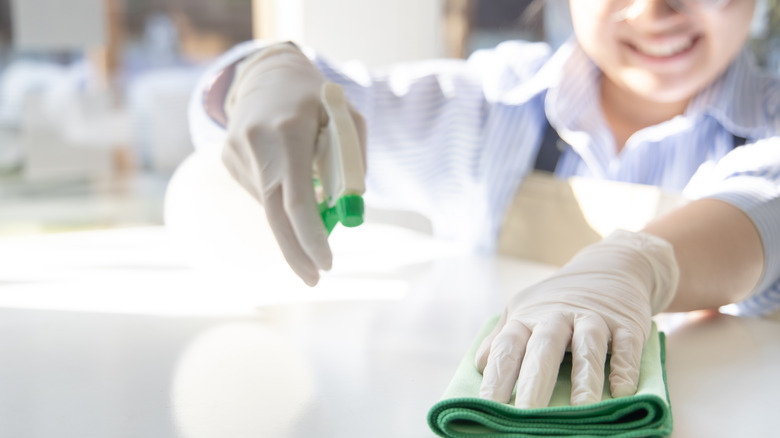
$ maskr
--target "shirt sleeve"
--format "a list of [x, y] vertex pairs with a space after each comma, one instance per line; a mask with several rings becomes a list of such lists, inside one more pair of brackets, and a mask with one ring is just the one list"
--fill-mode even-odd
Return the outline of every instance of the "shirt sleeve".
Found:
[[728, 154], [706, 173], [710, 175], [704, 185], [702, 180], [697, 181], [700, 197], [718, 199], [732, 204], [747, 214], [756, 226], [762, 241], [765, 261], [762, 276], [752, 295], [739, 305], [745, 313], [756, 314], [766, 313], [780, 308], [780, 220], [780, 142], [780, 137], [771, 137], [737, 148]]
[[[418, 212], [432, 219], [435, 233], [447, 227], [450, 237], [468, 224], [457, 225], [458, 219], [468, 215], [468, 206], [479, 198], [483, 155], [482, 138], [487, 115], [493, 102], [507, 89], [535, 72], [550, 53], [547, 46], [528, 43], [513, 43], [500, 46], [495, 50], [478, 52], [468, 60], [444, 59], [397, 64], [387, 68], [371, 70], [358, 63], [333, 64], [310, 48], [301, 48], [328, 80], [342, 85], [349, 101], [366, 119], [368, 137], [366, 202], [374, 206]], [[263, 46], [261, 42], [249, 42], [236, 47], [218, 59], [196, 88], [190, 103], [190, 130], [196, 147], [221, 147], [225, 139], [224, 129], [208, 117], [203, 104], [203, 93], [212, 77], [227, 66]], [[512, 57], [522, 52], [528, 62], [523, 63]]]
[[481, 137], [487, 104], [479, 75], [463, 60], [437, 60], [400, 65], [370, 74], [359, 66], [352, 66], [344, 70], [338, 69], [319, 57], [313, 57], [314, 62], [329, 80], [342, 85], [349, 100], [366, 119], [368, 139], [367, 158], [367, 185], [366, 200], [372, 205], [384, 208], [415, 211], [432, 219], [435, 233], [448, 215], [451, 219], [472, 199], [479, 176], [479, 163], [481, 155]]
[[493, 158], [485, 143], [486, 129], [492, 110], [505, 94], [531, 79], [550, 56], [550, 48], [545, 44], [514, 41], [501, 44], [494, 49], [477, 51], [466, 60], [442, 59], [395, 65], [370, 72], [358, 64], [335, 66], [313, 53], [308, 55], [328, 79], [342, 85], [350, 101], [366, 119], [368, 134], [367, 202], [378, 207], [416, 211], [431, 219], [435, 235], [465, 242], [469, 246], [480, 245], [478, 229], [490, 207], [485, 202], [486, 162]]

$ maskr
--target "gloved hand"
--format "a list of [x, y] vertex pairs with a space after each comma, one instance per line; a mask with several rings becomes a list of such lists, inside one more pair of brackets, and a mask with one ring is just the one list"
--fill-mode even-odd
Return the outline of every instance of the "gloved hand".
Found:
[[674, 298], [679, 278], [679, 271], [672, 246], [663, 239], [649, 234], [618, 231], [601, 241], [583, 249], [551, 277], [519, 293], [512, 298], [496, 327], [481, 344], [476, 356], [476, 367], [484, 374], [479, 397], [509, 403], [515, 382], [517, 386], [515, 405], [522, 408], [546, 407], [552, 394], [561, 361], [569, 345], [572, 353], [572, 385], [571, 404], [578, 405], [600, 401], [604, 380], [604, 368], [607, 353], [611, 342], [610, 387], [613, 397], [633, 395], [637, 390], [641, 352], [650, 332], [652, 315], [665, 309]]
[[[232, 176], [256, 199], [264, 206], [267, 219], [284, 256], [294, 272], [311, 287], [319, 281], [319, 270], [329, 270], [332, 263], [332, 255], [327, 238], [327, 233], [318, 210], [313, 183], [313, 163], [321, 144], [325, 144], [323, 132], [329, 120], [321, 100], [321, 89], [326, 79], [299, 49], [289, 43], [270, 46], [247, 58], [237, 65], [233, 81], [225, 100], [228, 140], [223, 152], [223, 161]], [[362, 118], [353, 108], [349, 109], [365, 151], [365, 124]]]

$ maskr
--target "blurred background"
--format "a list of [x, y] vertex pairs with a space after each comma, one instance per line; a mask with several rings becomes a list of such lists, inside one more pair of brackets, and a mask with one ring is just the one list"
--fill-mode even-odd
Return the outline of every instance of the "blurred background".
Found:
[[[505, 39], [525, 39], [559, 45], [571, 34], [566, 0], [73, 0], [0, 0], [0, 236], [128, 226], [162, 224], [164, 190], [176, 166], [192, 152], [185, 108], [196, 81], [210, 61], [234, 45], [251, 38], [288, 39], [312, 46], [336, 62], [359, 60], [371, 66], [435, 57], [465, 57], [478, 48], [491, 47]], [[762, 67], [780, 73], [780, 0], [761, 0], [754, 24], [752, 45]]]

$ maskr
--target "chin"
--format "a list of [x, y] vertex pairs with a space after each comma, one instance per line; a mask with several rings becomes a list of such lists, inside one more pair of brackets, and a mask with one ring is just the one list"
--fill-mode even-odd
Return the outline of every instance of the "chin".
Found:
[[645, 86], [641, 87], [632, 87], [634, 93], [649, 101], [658, 103], [667, 104], [677, 103], [689, 100], [698, 93], [699, 88], [688, 86], [663, 86], [662, 85], [649, 87]]

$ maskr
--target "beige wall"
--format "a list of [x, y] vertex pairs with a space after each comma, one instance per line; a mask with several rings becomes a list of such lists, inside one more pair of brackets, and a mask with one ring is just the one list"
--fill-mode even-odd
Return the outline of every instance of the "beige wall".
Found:
[[371, 66], [375, 66], [402, 61], [440, 57], [444, 55], [443, 13], [445, 0], [255, 0], [255, 33], [261, 37], [282, 40], [290, 40], [312, 46], [329, 58], [339, 62], [358, 59]]

